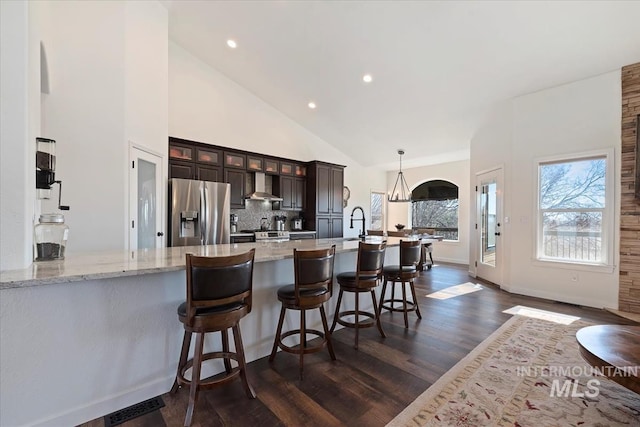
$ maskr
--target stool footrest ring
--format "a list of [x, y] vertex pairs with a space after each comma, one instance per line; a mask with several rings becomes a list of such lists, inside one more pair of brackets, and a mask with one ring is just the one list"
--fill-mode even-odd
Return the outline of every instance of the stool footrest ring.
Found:
[[[401, 299], [387, 299], [381, 302], [381, 308], [391, 311], [398, 312], [403, 312], [405, 311], [403, 307], [404, 301]], [[406, 301], [407, 311], [414, 311], [418, 308], [414, 301]], [[395, 303], [399, 303], [401, 307], [395, 307]]]
[[336, 318], [336, 322], [344, 326], [353, 328], [357, 327], [359, 328], [372, 327], [376, 325], [375, 321], [376, 317], [373, 313], [368, 312], [364, 311], [358, 311], [358, 316], [366, 317], [363, 319], [359, 319], [358, 323], [348, 321], [343, 319], [345, 317], [351, 315], [355, 315], [357, 311], [352, 310], [339, 312]]
[[326, 345], [327, 341], [324, 333], [318, 330], [310, 329], [306, 329], [305, 332], [307, 334], [311, 334], [323, 339], [319, 344], [305, 347], [302, 342], [296, 346], [292, 346], [286, 345], [283, 341], [283, 339], [289, 336], [296, 335], [300, 335], [300, 329], [295, 329], [282, 333], [280, 341], [277, 344], [279, 348], [286, 352], [296, 354], [307, 354], [317, 352], [323, 350]]
[[[231, 369], [231, 372], [222, 372], [216, 375], [221, 375], [221, 378], [211, 379], [214, 377], [209, 377], [205, 379], [201, 379], [199, 383], [199, 388], [208, 388], [220, 385], [230, 381], [240, 375], [240, 366]], [[233, 352], [225, 352], [217, 351], [203, 354], [202, 358], [202, 362], [213, 359], [232, 359], [238, 362], [238, 355]], [[186, 385], [190, 386], [192, 381], [185, 378], [186, 371], [193, 367], [193, 359], [190, 359], [178, 373], [176, 377], [176, 380], [180, 386]]]

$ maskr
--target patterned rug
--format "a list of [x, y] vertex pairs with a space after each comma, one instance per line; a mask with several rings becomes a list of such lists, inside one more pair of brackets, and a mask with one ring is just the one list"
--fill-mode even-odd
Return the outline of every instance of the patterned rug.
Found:
[[610, 380], [598, 375], [580, 356], [575, 334], [578, 329], [591, 324], [580, 320], [567, 324], [517, 315], [508, 321], [457, 364], [387, 425], [390, 426], [510, 426], [514, 427], [565, 426], [640, 426], [640, 396]]

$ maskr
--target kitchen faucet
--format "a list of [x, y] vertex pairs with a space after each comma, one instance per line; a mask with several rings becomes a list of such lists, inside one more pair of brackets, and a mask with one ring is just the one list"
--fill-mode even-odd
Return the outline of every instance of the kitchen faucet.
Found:
[[352, 229], [354, 228], [353, 224], [354, 220], [353, 216], [355, 211], [359, 209], [360, 210], [362, 214], [362, 218], [360, 219], [356, 219], [356, 221], [361, 221], [362, 223], [362, 228], [361, 232], [358, 237], [362, 239], [366, 238], [365, 237], [366, 221], [365, 217], [365, 213], [362, 207], [358, 206], [357, 206], [355, 207], [354, 207], [351, 213], [350, 222], [350, 228]]

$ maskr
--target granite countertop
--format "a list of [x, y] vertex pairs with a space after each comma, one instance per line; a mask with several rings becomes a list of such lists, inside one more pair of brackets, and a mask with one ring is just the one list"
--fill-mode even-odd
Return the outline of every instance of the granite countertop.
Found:
[[[308, 230], [284, 230], [287, 231], [291, 234], [316, 234], [316, 231]], [[237, 232], [229, 234], [232, 237], [247, 237], [254, 236], [254, 233], [244, 232]]]
[[[259, 242], [202, 246], [174, 247], [133, 251], [120, 251], [100, 252], [83, 255], [68, 255], [65, 260], [53, 261], [35, 262], [25, 269], [0, 271], [0, 290], [14, 288], [99, 279], [121, 277], [185, 270], [185, 253], [192, 253], [203, 256], [225, 256], [245, 252], [252, 248], [256, 248], [255, 263], [293, 258], [293, 248], [304, 249], [328, 248], [335, 243], [337, 253], [356, 251], [358, 247], [358, 238], [340, 238], [338, 239], [319, 239], [297, 240], [282, 242]], [[386, 238], [389, 246], [399, 245], [399, 238]], [[383, 238], [373, 236], [367, 238], [367, 242], [380, 242]]]

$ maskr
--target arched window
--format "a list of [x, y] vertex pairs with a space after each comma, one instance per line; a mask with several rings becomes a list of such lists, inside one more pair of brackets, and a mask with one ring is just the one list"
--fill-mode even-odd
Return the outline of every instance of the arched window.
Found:
[[459, 190], [458, 186], [450, 182], [442, 180], [432, 180], [424, 183], [415, 188], [412, 192], [412, 228], [428, 228], [435, 229], [436, 234], [444, 236], [445, 240], [458, 240], [458, 208], [459, 204], [458, 195]]

